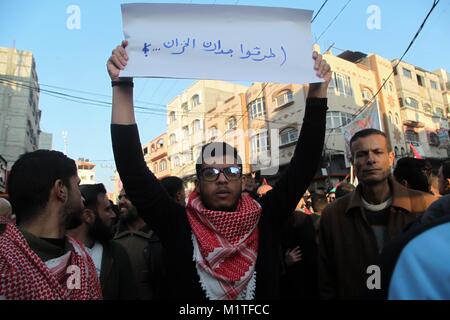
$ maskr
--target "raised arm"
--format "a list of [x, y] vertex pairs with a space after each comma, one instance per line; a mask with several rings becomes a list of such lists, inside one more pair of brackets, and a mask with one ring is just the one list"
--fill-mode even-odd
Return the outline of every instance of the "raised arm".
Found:
[[111, 128], [112, 142], [116, 166], [127, 194], [141, 217], [158, 235], [162, 241], [169, 236], [171, 229], [177, 225], [182, 208], [173, 201], [147, 166], [144, 159], [134, 114], [133, 99], [133, 85], [132, 78], [119, 78], [119, 74], [126, 66], [128, 58], [125, 49], [128, 43], [124, 40], [121, 45], [115, 48], [107, 64], [107, 69], [112, 81], [113, 89], [112, 121]]
[[277, 213], [275, 220], [280, 222], [284, 220], [288, 215], [294, 211], [297, 205], [313, 178], [320, 162], [324, 141], [326, 120], [327, 100], [327, 89], [332, 73], [330, 67], [324, 59], [315, 51], [312, 56], [315, 61], [314, 69], [319, 77], [325, 80], [323, 83], [314, 83], [310, 84], [307, 98], [304, 118], [300, 135], [298, 139], [294, 154], [288, 168], [281, 177], [272, 190], [268, 192], [262, 200], [263, 205], [271, 206], [277, 210], [270, 210]]

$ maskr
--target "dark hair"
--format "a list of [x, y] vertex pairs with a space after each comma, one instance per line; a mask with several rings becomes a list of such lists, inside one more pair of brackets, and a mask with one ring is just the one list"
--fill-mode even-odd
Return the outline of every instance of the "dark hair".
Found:
[[182, 190], [183, 190], [184, 186], [183, 185], [183, 180], [175, 176], [171, 176], [161, 179], [161, 184], [167, 192], [168, 193], [170, 197], [175, 198], [178, 192]]
[[228, 144], [224, 142], [212, 142], [202, 146], [200, 154], [196, 162], [196, 172], [198, 179], [200, 176], [201, 170], [206, 158], [207, 159], [222, 155], [224, 156], [228, 155], [233, 157], [236, 161], [242, 172], [242, 161], [238, 153], [237, 149]]
[[102, 194], [106, 194], [107, 192], [105, 186], [101, 183], [99, 184], [90, 184], [80, 185], [79, 187], [82, 197], [83, 195], [84, 201], [84, 206], [89, 209], [96, 210], [98, 205], [98, 196]]
[[327, 198], [325, 194], [319, 193], [314, 193], [311, 198], [311, 205], [315, 213], [319, 213], [323, 211], [324, 209], [328, 204]]
[[395, 168], [393, 174], [397, 181], [400, 182], [406, 180], [410, 189], [419, 190], [419, 191], [428, 192], [430, 191], [430, 186], [427, 175], [424, 173], [425, 167], [425, 160], [410, 157], [406, 157], [398, 160]]
[[69, 158], [61, 152], [45, 150], [39, 150], [21, 155], [12, 167], [8, 180], [8, 190], [13, 211], [17, 218], [17, 222], [19, 223], [33, 217], [36, 213], [47, 205], [51, 190], [57, 180], [61, 180], [64, 185], [70, 189], [70, 178], [77, 175], [77, 169], [75, 161]]
[[445, 179], [449, 179], [450, 177], [450, 162], [449, 160], [442, 162], [442, 172]]
[[336, 188], [335, 194], [335, 198], [337, 199], [342, 197], [350, 193], [355, 190], [355, 186], [349, 183], [340, 183]]
[[391, 147], [390, 146], [386, 135], [384, 132], [377, 129], [371, 128], [367, 128], [369, 129], [364, 129], [354, 134], [351, 139], [349, 145], [352, 152], [353, 154], [352, 145], [356, 140], [373, 135], [379, 135], [383, 136], [386, 140], [387, 144], [387, 147], [388, 151], [391, 151]]

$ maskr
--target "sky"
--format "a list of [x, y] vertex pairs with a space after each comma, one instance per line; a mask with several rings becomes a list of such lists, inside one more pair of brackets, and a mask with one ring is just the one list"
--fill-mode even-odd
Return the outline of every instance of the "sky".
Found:
[[[137, 1], [97, 0], [18, 0], [12, 1], [0, 0], [0, 46], [16, 48], [33, 52], [41, 89], [48, 89], [102, 101], [111, 101], [110, 79], [106, 71], [106, 62], [113, 48], [119, 44], [123, 38], [120, 4]], [[334, 54], [339, 54], [344, 49], [369, 53], [376, 53], [389, 59], [400, 58], [432, 5], [433, 0], [351, 0], [329, 0], [312, 25], [313, 37], [324, 51], [334, 43]], [[52, 133], [54, 150], [64, 151], [62, 132], [67, 131], [68, 137], [67, 155], [75, 160], [82, 156], [96, 163], [97, 182], [104, 182], [109, 192], [113, 191], [112, 177], [115, 169], [110, 138], [110, 109], [61, 99], [41, 93], [39, 106], [42, 111], [41, 130]], [[450, 44], [448, 33], [450, 29], [450, 0], [441, 0], [429, 18], [422, 32], [403, 60], [431, 71], [441, 67], [450, 72]], [[190, 85], [194, 80], [178, 79], [135, 79], [135, 104], [152, 108], [152, 114], [136, 114], [140, 131], [141, 142], [145, 143], [166, 131], [165, 105]], [[304, 9], [318, 11], [324, 0], [273, 1], [241, 0], [188, 0], [160, 1], [139, 1], [151, 3], [184, 3], [267, 6]], [[66, 11], [74, 4], [80, 11], [80, 29], [67, 29], [67, 22], [71, 14]], [[367, 28], [367, 21], [373, 12], [367, 9], [374, 4], [380, 11], [380, 28]], [[346, 4], [345, 8], [324, 34], [318, 39], [329, 24]]]

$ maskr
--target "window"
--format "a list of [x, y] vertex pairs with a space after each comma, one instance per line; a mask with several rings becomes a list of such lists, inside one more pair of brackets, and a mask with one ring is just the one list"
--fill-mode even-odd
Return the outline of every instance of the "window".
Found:
[[436, 109], [436, 113], [439, 117], [443, 118], [444, 116], [444, 110], [441, 108], [437, 107]]
[[398, 127], [399, 123], [399, 116], [397, 112], [395, 115], [395, 123]]
[[166, 170], [167, 168], [167, 162], [164, 158], [163, 161], [162, 159], [159, 165], [159, 170], [160, 172]]
[[157, 143], [158, 147], [158, 148], [162, 148], [164, 145], [164, 140], [163, 139], [159, 139]]
[[433, 146], [439, 146], [439, 139], [438, 135], [434, 132], [429, 132], [428, 137], [429, 144]]
[[174, 167], [177, 168], [175, 167], [179, 167], [181, 166], [180, 159], [178, 156], [175, 156], [174, 159], [173, 164], [174, 162]]
[[405, 100], [406, 105], [407, 105], [413, 108], [418, 109], [419, 107], [419, 103], [416, 99], [408, 97]]
[[417, 79], [418, 85], [423, 87], [425, 86], [424, 83], [424, 78], [422, 76], [418, 75], [416, 75]]
[[439, 90], [437, 82], [436, 82], [432, 80], [430, 80], [430, 84], [432, 89], [437, 90]]
[[169, 119], [170, 123], [172, 123], [176, 121], [176, 115], [174, 111], [171, 111], [169, 115]]
[[412, 79], [412, 74], [410, 70], [405, 68], [401, 68], [403, 69], [403, 74], [404, 76]]
[[392, 92], [393, 92], [393, 85], [391, 81], [389, 81], [389, 91]]
[[353, 94], [351, 86], [350, 77], [336, 73], [335, 74], [335, 78], [337, 90], [341, 95], [348, 96], [352, 96]]
[[183, 139], [187, 139], [189, 136], [189, 128], [188, 126], [184, 126], [182, 129], [182, 131]]
[[388, 114], [389, 123], [393, 123], [392, 120], [392, 113], [390, 110]]
[[365, 103], [371, 100], [372, 96], [372, 94], [369, 90], [365, 88], [365, 89], [362, 90], [362, 96], [364, 103]]
[[201, 124], [200, 120], [196, 119], [198, 120], [194, 120], [193, 123], [193, 132], [195, 133], [200, 132], [201, 128]]
[[189, 112], [189, 110], [188, 103], [186, 102], [182, 104], [181, 107], [183, 114], [185, 114]]
[[404, 147], [401, 147], [401, 157], [404, 157], [405, 155], [405, 151]]
[[352, 115], [348, 113], [336, 111], [330, 111], [332, 112], [327, 112], [326, 121], [326, 128], [329, 129], [334, 129], [345, 125], [352, 121]]
[[199, 95], [194, 95], [191, 99], [191, 103], [193, 108], [199, 105], [200, 103]]
[[257, 134], [252, 137], [251, 142], [252, 154], [257, 154], [261, 152], [268, 151], [269, 149], [268, 137], [267, 132], [262, 132], [258, 134]]
[[399, 151], [397, 145], [396, 147], [395, 145], [394, 150], [395, 157], [399, 157]]
[[286, 145], [288, 144], [296, 141], [298, 137], [298, 130], [295, 128], [287, 128], [280, 132], [280, 146]]
[[235, 117], [230, 117], [227, 121], [227, 128], [228, 130], [235, 129], [237, 126], [237, 122]]
[[293, 95], [291, 90], [287, 90], [283, 92], [276, 97], [276, 103], [277, 107], [280, 107], [288, 103], [293, 101]]
[[330, 81], [328, 86], [328, 90], [333, 91], [334, 91], [336, 86], [335, 85], [335, 80], [334, 73], [331, 80], [332, 81]]
[[255, 100], [248, 105], [248, 108], [251, 120], [256, 118], [265, 116], [265, 107], [263, 98], [260, 98]]
[[175, 134], [171, 134], [169, 138], [170, 144], [172, 145], [176, 143], [177, 142], [176, 137], [176, 135]]
[[411, 142], [418, 143], [419, 141], [418, 133], [411, 129], [407, 129], [405, 132], [405, 134], [407, 142]]
[[217, 127], [213, 126], [215, 127], [211, 127], [209, 130], [209, 136], [211, 140], [213, 140], [218, 137], [218, 132]]
[[431, 105], [430, 105], [426, 103], [423, 105], [424, 111], [424, 112], [428, 113], [432, 113], [432, 110]]
[[148, 147], [145, 147], [143, 150], [143, 154], [146, 155], [148, 154]]

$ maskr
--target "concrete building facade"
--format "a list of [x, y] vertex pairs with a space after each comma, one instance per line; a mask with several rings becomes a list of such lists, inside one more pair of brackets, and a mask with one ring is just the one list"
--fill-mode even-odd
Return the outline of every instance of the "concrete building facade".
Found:
[[167, 152], [168, 146], [168, 138], [167, 133], [164, 133], [143, 146], [143, 151], [144, 157], [148, 167], [155, 175], [159, 179], [170, 176], [171, 172], [170, 167], [170, 163]]
[[21, 51], [14, 48], [0, 48], [0, 155], [6, 159], [9, 170], [21, 154], [33, 151], [38, 149], [39, 143], [41, 110], [39, 110], [39, 86], [35, 61], [32, 53], [28, 51]]
[[81, 180], [80, 185], [85, 184], [95, 184], [96, 182], [95, 169], [95, 164], [89, 161], [89, 159], [79, 158], [76, 162], [78, 173], [78, 175], [80, 179]]

